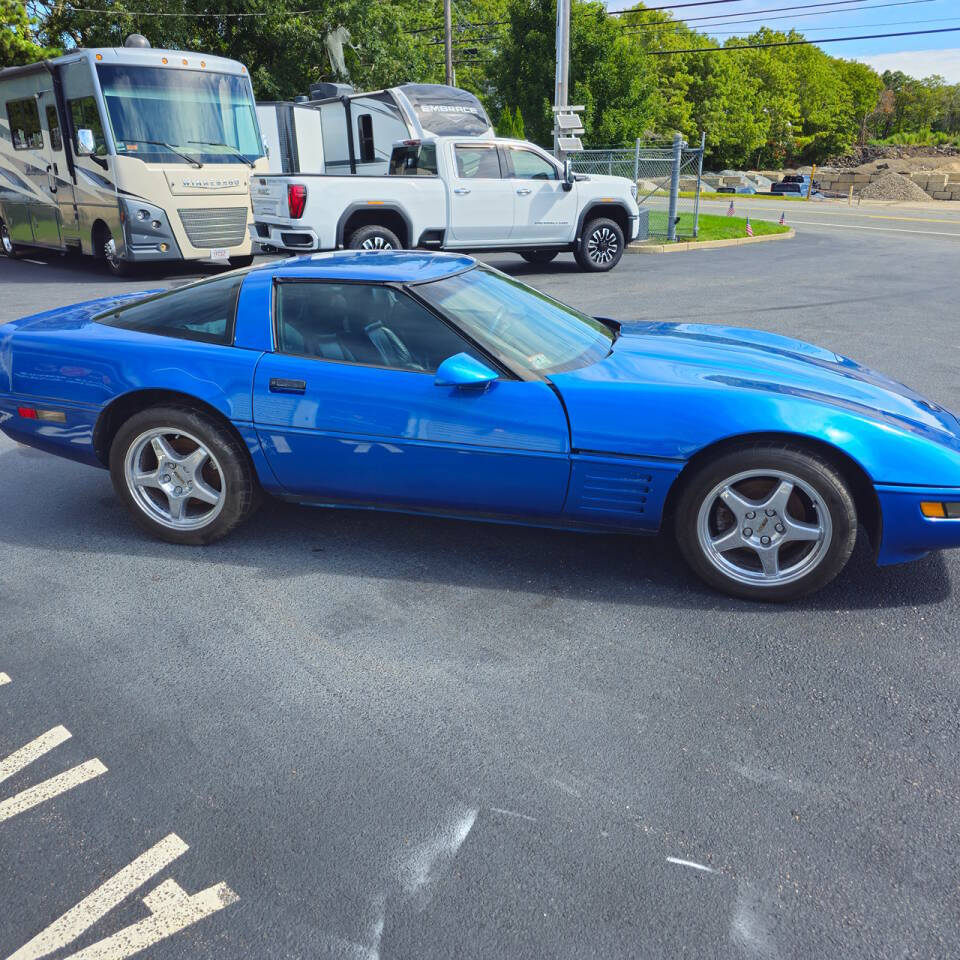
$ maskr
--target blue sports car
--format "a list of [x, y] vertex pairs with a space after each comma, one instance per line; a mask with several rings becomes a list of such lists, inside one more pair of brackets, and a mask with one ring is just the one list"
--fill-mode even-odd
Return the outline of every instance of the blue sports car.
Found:
[[932, 549], [960, 546], [960, 424], [951, 413], [899, 384], [824, 349], [772, 334], [699, 324], [627, 323], [584, 315], [467, 256], [360, 251], [316, 255], [217, 276], [170, 292], [113, 296], [0, 325], [0, 428], [16, 441], [110, 470], [115, 490], [144, 530], [179, 544], [205, 544], [222, 537], [252, 513], [264, 493], [318, 505], [375, 508], [595, 531], [653, 534], [669, 526], [690, 566], [710, 585], [740, 597], [782, 601], [817, 589], [839, 574], [852, 551], [859, 523], [870, 535], [880, 564], [911, 560]]

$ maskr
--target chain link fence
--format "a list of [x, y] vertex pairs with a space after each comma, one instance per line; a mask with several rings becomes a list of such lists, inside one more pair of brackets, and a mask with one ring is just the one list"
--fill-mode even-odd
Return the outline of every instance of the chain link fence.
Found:
[[704, 138], [698, 147], [690, 147], [677, 136], [672, 140], [637, 140], [633, 148], [584, 150], [569, 155], [574, 171], [579, 173], [620, 176], [630, 179], [637, 184], [637, 199], [641, 209], [649, 210], [649, 237], [660, 240], [674, 240], [697, 237], [699, 197], [702, 175]]

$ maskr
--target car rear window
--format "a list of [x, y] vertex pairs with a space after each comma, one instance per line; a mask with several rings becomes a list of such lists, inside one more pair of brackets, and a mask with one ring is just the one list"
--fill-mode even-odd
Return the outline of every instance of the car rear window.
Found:
[[102, 324], [145, 333], [188, 340], [228, 345], [233, 342], [237, 300], [246, 273], [233, 273], [227, 276], [206, 280], [154, 296], [94, 318]]

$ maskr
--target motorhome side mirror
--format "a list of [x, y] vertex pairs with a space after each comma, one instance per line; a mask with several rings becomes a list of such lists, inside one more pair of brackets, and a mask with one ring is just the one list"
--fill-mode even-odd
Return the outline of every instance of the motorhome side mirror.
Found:
[[574, 176], [571, 159], [566, 159], [564, 162], [564, 172], [563, 189], [567, 191], [572, 189], [574, 182]]
[[80, 156], [94, 156], [96, 148], [94, 135], [92, 129], [82, 128], [77, 131], [77, 151]]

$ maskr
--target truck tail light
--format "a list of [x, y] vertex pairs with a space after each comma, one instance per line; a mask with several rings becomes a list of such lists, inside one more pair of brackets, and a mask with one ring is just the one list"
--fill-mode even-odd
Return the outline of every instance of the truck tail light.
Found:
[[305, 185], [301, 184], [289, 184], [287, 190], [287, 196], [289, 216], [292, 219], [298, 219], [302, 217], [305, 209], [307, 194], [307, 189]]

